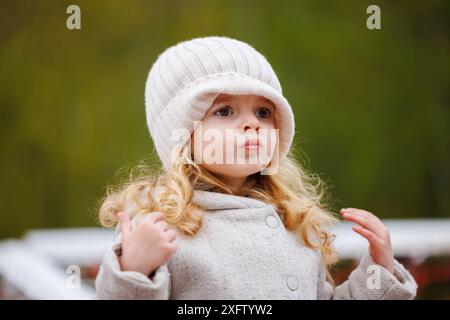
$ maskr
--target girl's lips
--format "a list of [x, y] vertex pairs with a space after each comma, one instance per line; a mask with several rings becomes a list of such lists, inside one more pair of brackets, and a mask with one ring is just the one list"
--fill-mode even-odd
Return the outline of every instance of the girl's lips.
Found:
[[245, 142], [244, 147], [245, 148], [254, 148], [259, 147], [259, 140], [257, 139], [252, 139]]

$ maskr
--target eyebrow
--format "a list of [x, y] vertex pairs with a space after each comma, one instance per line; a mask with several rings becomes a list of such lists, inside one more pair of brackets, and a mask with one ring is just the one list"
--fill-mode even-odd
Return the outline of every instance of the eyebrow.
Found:
[[214, 101], [214, 103], [218, 103], [224, 101], [224, 100], [228, 100], [229, 98], [229, 96], [218, 96]]

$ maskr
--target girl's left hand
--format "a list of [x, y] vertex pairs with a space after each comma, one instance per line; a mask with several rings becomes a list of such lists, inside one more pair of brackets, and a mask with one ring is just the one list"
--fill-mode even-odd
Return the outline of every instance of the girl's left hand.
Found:
[[374, 262], [381, 265], [393, 274], [394, 272], [394, 259], [391, 244], [389, 230], [374, 214], [364, 210], [353, 208], [344, 208], [340, 212], [344, 219], [358, 224], [358, 226], [353, 226], [352, 229], [369, 241], [369, 251]]

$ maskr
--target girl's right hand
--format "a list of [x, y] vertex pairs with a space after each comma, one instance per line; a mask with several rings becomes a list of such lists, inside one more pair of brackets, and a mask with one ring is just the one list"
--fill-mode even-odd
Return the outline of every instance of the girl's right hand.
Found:
[[119, 258], [122, 271], [136, 271], [148, 276], [160, 266], [170, 259], [177, 249], [174, 241], [178, 235], [174, 229], [170, 229], [161, 212], [155, 211], [146, 216], [133, 231], [131, 223], [127, 214], [121, 211], [118, 215], [120, 225], [122, 245], [122, 254]]

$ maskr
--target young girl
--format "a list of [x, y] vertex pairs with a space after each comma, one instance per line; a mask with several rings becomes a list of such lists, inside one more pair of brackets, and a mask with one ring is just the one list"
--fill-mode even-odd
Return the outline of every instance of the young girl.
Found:
[[413, 299], [416, 294], [416, 283], [410, 274], [393, 256], [388, 229], [375, 215], [364, 210], [349, 208], [340, 210], [344, 219], [357, 223], [352, 229], [368, 240], [369, 249], [346, 281], [335, 288], [327, 268], [337, 260], [328, 226], [337, 220], [325, 207], [320, 179], [308, 173], [293, 159], [291, 147], [295, 131], [292, 109], [282, 94], [281, 86], [269, 62], [251, 46], [243, 42], [225, 37], [205, 37], [182, 42], [164, 51], [151, 68], [146, 85], [145, 101], [148, 128], [165, 171], [151, 175], [144, 175], [116, 190], [109, 189], [100, 209], [100, 221], [106, 228], [120, 224], [120, 234], [105, 255], [96, 282], [97, 298], [102, 299]]

